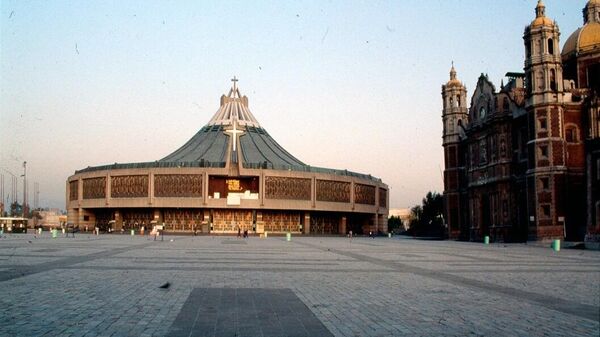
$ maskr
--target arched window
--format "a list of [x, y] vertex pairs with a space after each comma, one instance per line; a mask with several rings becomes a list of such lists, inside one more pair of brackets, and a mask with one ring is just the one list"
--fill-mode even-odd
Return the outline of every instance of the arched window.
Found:
[[550, 72], [550, 88], [552, 91], [556, 91], [557, 90], [556, 79], [556, 73], [554, 69], [551, 69]]
[[566, 127], [565, 132], [565, 140], [569, 143], [577, 143], [579, 140], [578, 134], [578, 130], [577, 126], [573, 125], [570, 125]]
[[540, 90], [544, 90], [545, 88], [545, 82], [544, 75], [542, 71], [538, 71], [536, 74], [535, 80], [535, 84], [538, 89]]
[[457, 106], [460, 107], [461, 105], [461, 97], [462, 96], [458, 95], [456, 97], [457, 102]]
[[554, 54], [554, 48], [553, 39], [551, 38], [549, 38], [547, 42], [548, 42], [548, 53], [552, 55]]

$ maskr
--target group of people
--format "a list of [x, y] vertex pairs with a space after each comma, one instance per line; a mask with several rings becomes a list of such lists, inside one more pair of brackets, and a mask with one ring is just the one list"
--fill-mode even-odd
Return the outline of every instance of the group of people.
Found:
[[[237, 233], [238, 238], [242, 237], [242, 234], [241, 227], [238, 226], [238, 235]], [[246, 228], [243, 232], [243, 238], [248, 238], [248, 231]]]

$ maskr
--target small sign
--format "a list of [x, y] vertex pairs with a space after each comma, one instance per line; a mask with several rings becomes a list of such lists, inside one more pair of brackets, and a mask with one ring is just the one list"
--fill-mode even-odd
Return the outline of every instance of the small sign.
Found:
[[535, 216], [530, 216], [529, 220], [531, 221], [535, 221]]

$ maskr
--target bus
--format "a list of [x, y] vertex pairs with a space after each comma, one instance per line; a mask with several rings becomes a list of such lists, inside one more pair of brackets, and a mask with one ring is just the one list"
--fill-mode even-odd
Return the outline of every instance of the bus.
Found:
[[0, 217], [0, 229], [5, 233], [27, 233], [27, 229], [28, 219], [24, 218], [12, 217]]

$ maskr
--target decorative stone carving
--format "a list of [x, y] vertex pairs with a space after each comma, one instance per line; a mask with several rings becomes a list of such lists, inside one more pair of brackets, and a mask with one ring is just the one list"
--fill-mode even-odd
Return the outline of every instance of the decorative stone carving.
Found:
[[170, 175], [154, 175], [154, 197], [202, 197], [202, 175], [192, 174], [183, 175], [175, 174]]
[[387, 207], [387, 190], [380, 188], [379, 191], [379, 206], [382, 207]]
[[83, 199], [100, 199], [106, 197], [106, 177], [99, 177], [95, 178], [83, 179]]
[[355, 203], [360, 204], [375, 205], [375, 186], [360, 184], [355, 184]]
[[130, 175], [126, 176], [111, 176], [111, 197], [116, 198], [127, 198], [148, 197], [148, 184], [149, 180], [147, 175]]
[[69, 200], [73, 201], [74, 200], [78, 200], [78, 190], [79, 182], [80, 181], [77, 180], [69, 182]]
[[316, 198], [318, 201], [337, 202], [341, 202], [350, 203], [350, 197], [351, 183], [347, 182], [338, 181], [320, 180], [316, 180]]
[[311, 200], [311, 179], [301, 178], [275, 177], [265, 177], [265, 197], [269, 199], [279, 199], [302, 200]]

